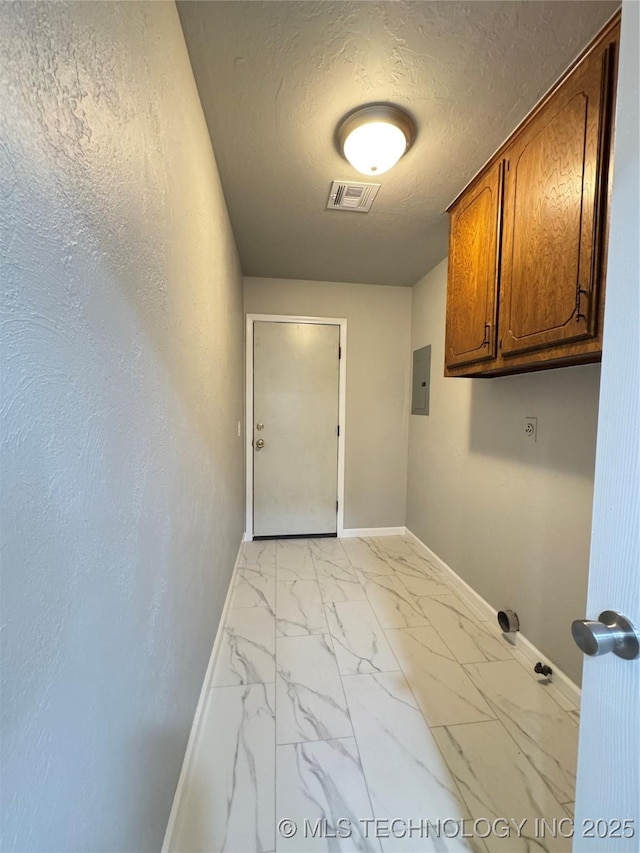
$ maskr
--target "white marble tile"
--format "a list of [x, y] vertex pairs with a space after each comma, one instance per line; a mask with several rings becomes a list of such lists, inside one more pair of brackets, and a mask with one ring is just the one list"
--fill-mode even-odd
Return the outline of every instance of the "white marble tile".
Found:
[[434, 564], [428, 555], [423, 546], [410, 536], [404, 537], [404, 538], [408, 546], [411, 551], [429, 564], [433, 566]]
[[451, 594], [451, 589], [443, 583], [435, 576], [429, 576], [417, 570], [396, 563], [390, 557], [388, 565], [392, 568], [392, 575], [387, 575], [362, 569], [356, 569], [359, 579], [363, 584], [366, 579], [373, 580], [379, 578], [392, 577], [401, 582], [408, 593], [416, 598], [447, 594]]
[[238, 564], [238, 568], [247, 569], [256, 574], [260, 574], [273, 580], [276, 580], [276, 567], [275, 560], [272, 562], [262, 562], [258, 563], [245, 560]]
[[340, 672], [345, 675], [394, 670], [399, 668], [385, 635], [367, 601], [343, 601], [327, 604], [325, 608]]
[[367, 574], [361, 571], [359, 574], [369, 602], [382, 627], [386, 629], [425, 626], [431, 624], [423, 608], [421, 599], [417, 596], [412, 595], [398, 575]]
[[272, 574], [275, 572], [276, 558], [276, 540], [255, 540], [253, 541], [244, 543], [240, 563], [242, 565], [258, 566], [266, 573]]
[[479, 662], [491, 660], [512, 660], [511, 650], [502, 639], [498, 629], [491, 628], [488, 624], [477, 621], [467, 606], [457, 595], [452, 594], [422, 600], [422, 606], [432, 625], [459, 662], [464, 663]]
[[331, 641], [329, 636], [312, 635], [304, 637], [281, 638], [277, 639], [277, 743], [288, 743], [306, 740], [319, 740], [353, 735], [343, 689]]
[[240, 608], [261, 606], [267, 608], [270, 612], [275, 614], [275, 571], [273, 576], [266, 575], [260, 569], [253, 566], [239, 566], [236, 572], [236, 577], [230, 603], [231, 608]]
[[567, 715], [534, 679], [530, 677], [515, 660], [465, 665], [467, 673], [513, 738], [561, 803], [574, 800], [577, 756], [578, 730]]
[[[496, 616], [492, 617], [489, 610], [482, 607], [481, 602], [472, 595], [471, 592], [462, 587], [455, 586], [451, 581], [447, 579], [447, 575], [443, 571], [442, 576], [450, 587], [450, 592], [456, 595], [470, 612], [472, 617], [477, 621], [487, 624], [491, 628], [506, 642], [514, 635], [504, 635], [500, 629]], [[513, 645], [509, 642], [509, 649]]]
[[352, 566], [357, 569], [367, 570], [368, 572], [382, 574], [393, 574], [393, 569], [389, 563], [389, 555], [375, 544], [376, 539], [354, 538], [342, 539], [343, 548], [347, 555]]
[[[423, 554], [409, 547], [406, 552], [389, 553], [388, 558], [395, 570], [408, 575], [419, 575], [436, 580], [448, 585], [445, 579], [444, 573]], [[383, 553], [385, 549], [380, 549]]]
[[501, 838], [493, 833], [484, 839], [489, 851], [500, 853], [518, 853], [522, 851], [571, 851], [571, 839], [536, 838], [536, 819], [544, 818], [548, 820], [565, 818], [567, 814], [500, 722], [491, 721], [482, 723], [435, 728], [433, 734], [468, 806], [473, 818], [492, 821], [500, 818], [513, 819], [519, 823], [525, 820], [522, 830], [522, 838], [518, 839], [515, 827], [509, 837]]
[[277, 582], [276, 627], [277, 636], [298, 636], [310, 634], [328, 634], [328, 628], [319, 587], [316, 580], [294, 580], [294, 581]]
[[[441, 572], [413, 553], [401, 554], [391, 554], [378, 547], [373, 546], [375, 551], [374, 558], [369, 565], [366, 559], [360, 560], [361, 564], [358, 568], [358, 573], [374, 579], [379, 575], [386, 575], [391, 574], [403, 583], [408, 592], [415, 596], [431, 596], [448, 594], [452, 591]], [[384, 560], [385, 572], [382, 564], [378, 560]], [[368, 542], [374, 542], [378, 540], [364, 540]]]
[[402, 673], [390, 672], [367, 675], [345, 676], [343, 681], [364, 772], [375, 816], [380, 819], [414, 821], [418, 829], [411, 833], [400, 825], [395, 838], [381, 839], [383, 851], [471, 850], [461, 841], [440, 842], [429, 837], [430, 830], [422, 830], [420, 820], [431, 821], [466, 818], [468, 812], [428, 726]]
[[555, 682], [553, 677], [549, 679], [542, 678], [534, 672], [534, 662], [524, 654], [518, 646], [516, 636], [515, 646], [509, 645], [512, 657], [519, 662], [525, 670], [543, 689], [546, 693], [550, 696], [569, 714], [570, 717], [578, 726], [579, 722], [579, 710], [576, 705], [560, 688], [557, 682]]
[[318, 559], [332, 561], [339, 565], [349, 565], [349, 561], [342, 545], [342, 540], [331, 537], [319, 537], [308, 540], [310, 550], [314, 561]]
[[285, 581], [315, 579], [315, 571], [310, 546], [310, 540], [306, 539], [277, 540], [276, 560], [277, 572], [277, 581]]
[[375, 543], [379, 548], [391, 555], [408, 555], [413, 553], [406, 536], [392, 535], [390, 536], [372, 537], [368, 537], [368, 541]]
[[[373, 838], [365, 837], [362, 821], [373, 817], [356, 745], [353, 737], [323, 741], [277, 746], [276, 825], [284, 819], [294, 820], [299, 830], [293, 838], [285, 839], [277, 832], [276, 850], [303, 853], [307, 851], [380, 851], [379, 843]], [[325, 822], [328, 831], [336, 834], [340, 825], [351, 829], [351, 837], [340, 838], [314, 837], [304, 832], [305, 820], [308, 826], [314, 827], [317, 821]], [[344, 825], [338, 821], [348, 821]]]
[[351, 601], [366, 600], [366, 594], [354, 570], [348, 562], [344, 564], [314, 557], [317, 578], [321, 594], [324, 602], [329, 603], [337, 601]]
[[386, 631], [389, 642], [421, 709], [431, 726], [448, 725], [488, 720], [496, 716], [475, 687], [461, 666], [432, 627], [406, 629]]
[[223, 629], [221, 645], [213, 677], [213, 686], [221, 686], [265, 682], [273, 682], [275, 678], [275, 617], [266, 607], [233, 608], [228, 611], [227, 620]]
[[275, 745], [274, 684], [255, 684], [235, 687], [215, 688], [209, 691], [197, 743], [180, 806], [170, 849], [176, 852], [207, 853], [274, 850], [275, 840], [274, 804]]
[[[580, 712], [574, 708], [567, 711], [567, 714], [570, 720], [575, 726], [579, 728], [580, 722]], [[556, 694], [554, 694], [554, 698], [556, 698]]]

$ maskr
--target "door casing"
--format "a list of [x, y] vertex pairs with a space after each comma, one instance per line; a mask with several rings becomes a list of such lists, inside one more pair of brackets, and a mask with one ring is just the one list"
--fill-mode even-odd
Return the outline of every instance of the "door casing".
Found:
[[337, 498], [338, 502], [337, 519], [337, 536], [341, 537], [344, 532], [344, 492], [346, 416], [346, 370], [347, 348], [347, 320], [343, 318], [311, 317], [286, 315], [255, 314], [246, 314], [245, 357], [246, 394], [245, 401], [245, 458], [246, 480], [245, 509], [246, 514], [245, 539], [250, 542], [253, 538], [253, 433], [254, 413], [253, 409], [254, 377], [253, 349], [254, 343], [254, 322], [277, 322], [282, 323], [335, 325], [339, 327], [341, 355], [339, 363], [339, 420]]

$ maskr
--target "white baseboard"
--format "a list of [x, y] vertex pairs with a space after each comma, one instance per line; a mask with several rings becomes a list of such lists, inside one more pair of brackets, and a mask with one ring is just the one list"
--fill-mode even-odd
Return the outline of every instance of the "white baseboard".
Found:
[[338, 533], [339, 538], [353, 538], [385, 536], [401, 536], [407, 533], [406, 527], [383, 527], [381, 528], [356, 528], [344, 529]]
[[236, 575], [242, 550], [242, 544], [245, 540], [246, 532], [242, 538], [236, 557], [219, 623], [192, 724], [167, 826], [162, 847], [162, 853], [169, 853], [180, 805], [185, 789], [193, 756], [197, 747], [202, 719], [213, 674], [222, 643], [222, 636], [220, 628], [226, 623], [227, 613], [229, 608]]
[[[407, 528], [406, 535], [423, 550], [429, 561], [445, 573], [453, 586], [460, 590], [463, 595], [471, 600], [478, 610], [486, 616], [486, 621], [497, 622], [497, 611], [468, 584], [447, 564]], [[579, 709], [581, 700], [581, 690], [554, 662], [550, 661], [553, 671], [553, 683], [572, 705]], [[548, 659], [544, 654], [520, 632], [514, 635], [508, 635], [508, 639], [523, 656], [534, 664], [538, 661]]]

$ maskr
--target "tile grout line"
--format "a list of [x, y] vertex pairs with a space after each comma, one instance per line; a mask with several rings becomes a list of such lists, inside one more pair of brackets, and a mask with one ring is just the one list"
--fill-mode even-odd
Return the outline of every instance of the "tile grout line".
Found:
[[[453, 587], [455, 593], [473, 611], [485, 612], [469, 593], [473, 592], [485, 605], [489, 604], [451, 568], [447, 567], [449, 571], [462, 583], [464, 587]], [[446, 566], [444, 562], [410, 531], [407, 531], [407, 543], [413, 552], [432, 565], [430, 561], [423, 553], [425, 549]], [[558, 668], [561, 676], [554, 682], [557, 692], [561, 694], [573, 708], [579, 712], [579, 705], [570, 697], [574, 695], [572, 690], [570, 695], [560, 686], [565, 681], [580, 692], [576, 685]], [[526, 664], [512, 653], [512, 657], [531, 675]], [[490, 619], [485, 616], [477, 621], [495, 625], [494, 617]], [[526, 642], [542, 658], [542, 652], [523, 637]], [[514, 645], [520, 656], [527, 657], [520, 647]], [[567, 711], [559, 701], [553, 697], [557, 704], [567, 713]]]
[[[467, 666], [476, 666], [486, 664], [494, 664], [503, 662], [501, 661], [492, 661], [486, 660], [484, 661], [464, 664], [460, 663], [460, 665], [465, 671], [466, 676], [480, 694], [493, 713], [495, 721], [499, 722], [508, 736], [514, 743], [528, 763], [557, 801], [560, 802], [558, 797], [556, 797], [550, 785], [547, 781], [537, 769], [527, 754], [522, 749], [520, 745], [504, 724], [498, 715], [495, 704], [474, 682], [470, 677], [467, 671]], [[527, 675], [531, 678], [530, 674], [519, 660], [511, 653], [509, 662], [512, 660], [519, 664], [527, 673]], [[569, 714], [552, 695], [550, 696], [558, 707], [568, 716]], [[444, 726], [441, 728], [451, 728], [456, 725], [469, 725], [473, 723], [453, 724], [450, 726]], [[447, 645], [445, 639], [440, 637], [443, 643]], [[530, 680], [535, 682], [535, 678]], [[435, 729], [440, 727], [431, 727]], [[481, 721], [484, 722], [492, 722], [490, 721]]]
[[[450, 765], [435, 736], [433, 739], [437, 749], [440, 754], [444, 764], [448, 771], [460, 799], [460, 801], [464, 806], [468, 814], [472, 818], [474, 818], [473, 810], [463, 793], [462, 788], [458, 781], [453, 769]], [[448, 729], [450, 727], [444, 726], [440, 727], [433, 727], [436, 728]], [[474, 725], [474, 723], [469, 723], [467, 724], [460, 724], [463, 725]], [[484, 844], [484, 840], [481, 841], [486, 848]], [[492, 721], [484, 721], [487, 722], [494, 722]]]
[[[374, 677], [378, 674], [378, 671], [370, 673], [352, 673], [348, 675], [343, 674], [338, 667], [338, 672], [349, 718], [358, 755], [367, 792], [373, 815], [375, 816], [369, 783], [364, 770], [358, 737], [351, 716], [346, 697], [345, 684], [344, 679], [361, 675], [370, 675]], [[445, 729], [454, 728], [459, 725], [476, 725], [483, 722], [497, 722], [505, 733], [509, 736], [510, 740], [514, 741], [517, 749], [521, 751], [519, 746], [502, 721], [498, 718], [491, 720], [487, 720], [464, 723], [458, 723], [450, 725], [430, 726], [426, 718], [424, 713], [417, 702], [415, 694], [402, 668], [398, 664], [398, 668], [394, 670], [385, 670], [380, 672], [400, 672], [408, 686], [411, 693], [416, 701], [417, 709], [424, 720], [429, 730], [436, 729]], [[488, 660], [486, 659], [482, 661], [462, 663], [456, 658], [449, 646], [436, 628], [430, 623], [431, 627], [452, 656], [452, 660], [465, 669], [465, 674], [468, 679], [469, 677], [465, 667], [485, 663], [498, 663], [503, 661]], [[444, 765], [448, 770], [453, 782], [455, 788], [458, 792], [459, 801], [463, 803], [468, 813], [473, 814], [467, 801], [461, 792], [452, 770], [438, 745], [438, 751], [441, 753]], [[387, 630], [383, 628], [367, 596], [367, 602], [373, 613], [375, 621], [388, 642]], [[524, 757], [535, 773], [539, 776], [545, 787], [549, 789], [549, 785], [532, 764], [528, 757], [525, 754]], [[328, 738], [311, 741], [292, 742], [292, 744], [299, 743], [303, 744], [307, 742], [312, 743], [321, 742], [324, 740], [335, 740], [335, 738]], [[317, 572], [315, 559], [312, 552], [311, 556], [315, 579], [317, 580]], [[329, 628], [329, 636], [332, 648], [335, 656], [335, 644], [333, 636]], [[551, 793], [559, 804], [563, 806], [570, 804], [575, 801], [569, 800], [564, 803], [560, 803], [559, 798], [555, 797], [552, 790]], [[527, 671], [523, 664], [514, 655], [510, 654], [509, 660], [515, 660]], [[554, 702], [569, 716], [570, 712], [563, 708], [554, 698]], [[404, 628], [388, 629], [389, 630], [413, 630], [410, 626]], [[355, 569], [348, 554], [345, 552], [348, 563]], [[329, 604], [335, 604], [335, 602], [326, 602], [322, 599], [324, 608]], [[396, 575], [395, 567], [391, 566], [392, 570], [392, 575]], [[457, 590], [452, 590], [452, 594], [458, 595]], [[278, 746], [288, 744], [276, 744], [276, 752]], [[447, 588], [452, 589], [447, 582]], [[474, 619], [471, 621], [478, 622], [479, 620]], [[277, 713], [277, 699], [276, 701], [276, 715]], [[489, 702], [490, 707], [494, 707]], [[395, 653], [393, 655], [395, 659]]]
[[[417, 701], [413, 688], [403, 669], [401, 670], [407, 684], [412, 694], [416, 700], [416, 704], [429, 729], [448, 729], [453, 728], [458, 725], [477, 725], [478, 722], [483, 723], [494, 722], [498, 724], [511, 741], [514, 742], [516, 747], [531, 768], [532, 772], [538, 776], [543, 784], [549, 791], [552, 796], [560, 805], [564, 806], [555, 795], [546, 780], [535, 767], [527, 755], [523, 753], [518, 743], [508, 730], [500, 718], [495, 715], [495, 710], [493, 704], [488, 701], [488, 706], [494, 714], [494, 718], [490, 720], [454, 724], [450, 726], [445, 725], [441, 726], [430, 726], [425, 714]], [[460, 800], [465, 806], [469, 814], [473, 815], [472, 809], [463, 794], [458, 784], [453, 770], [450, 766], [436, 741], [439, 751], [460, 796]], [[472, 664], [470, 663], [464, 664], [460, 662], [438, 630], [433, 625], [432, 627], [435, 633], [445, 646], [452, 656], [452, 660], [458, 664], [463, 670], [467, 679], [475, 688], [475, 684], [471, 679], [465, 667]], [[465, 605], [466, 602], [463, 596], [458, 594], [458, 590], [453, 588], [445, 577], [444, 583], [451, 592], [451, 594], [456, 595]], [[509, 660], [515, 660], [526, 671], [528, 676], [531, 677], [525, 666], [510, 651]], [[501, 661], [488, 660], [486, 659], [475, 663], [498, 663]], [[564, 708], [553, 698], [555, 703], [569, 717], [569, 712]], [[410, 627], [395, 629], [387, 629], [392, 630], [411, 631]], [[481, 621], [475, 618], [472, 621], [477, 623]], [[385, 636], [387, 636], [388, 631], [384, 630]], [[485, 695], [480, 694], [487, 702]], [[568, 804], [575, 801], [569, 800]]]
[[[556, 801], [562, 805], [559, 798], [555, 793], [549, 782], [539, 769], [536, 767], [531, 759], [524, 749], [518, 742], [515, 737], [506, 726], [501, 718], [499, 717], [494, 705], [488, 697], [472, 682], [483, 698], [487, 703], [496, 716], [496, 720], [504, 729], [507, 735], [515, 745], [517, 749], [530, 766], [533, 772], [538, 776], [542, 783], [548, 790]], [[516, 721], [512, 720], [516, 728], [521, 729]], [[573, 786], [573, 793], [575, 797], [575, 780]], [[530, 741], [530, 738], [525, 731], [525, 735]], [[566, 802], [573, 802], [571, 800]]]
[[[357, 731], [352, 719], [348, 701], [346, 696], [346, 692], [344, 682], [344, 677], [350, 677], [343, 675], [338, 665], [338, 671], [345, 700], [345, 704], [353, 732], [353, 737], [357, 752], [363, 780], [365, 785], [367, 796], [371, 810], [371, 815], [375, 820], [377, 817], [373, 803], [373, 799], [371, 793], [370, 784], [366, 774], [359, 743]], [[344, 549], [348, 561], [352, 568], [356, 571], [346, 550]], [[382, 850], [382, 846], [378, 838], [377, 840], [378, 850]], [[335, 647], [333, 644], [333, 636], [330, 634], [333, 649], [335, 655]], [[336, 664], [337, 662], [337, 655], [336, 657]], [[366, 596], [366, 589], [365, 594]]]
[[[435, 738], [433, 738], [435, 745], [441, 755], [444, 765], [447, 769], [459, 798], [460, 802], [464, 805], [467, 812], [472, 816], [472, 811], [463, 795], [452, 768], [450, 767]], [[422, 708], [411, 683], [401, 664], [397, 661], [401, 673], [407, 685], [416, 705], [417, 709], [421, 715], [429, 731], [431, 731], [431, 727], [425, 713]], [[384, 636], [391, 648], [387, 634], [387, 631], [383, 629]], [[441, 639], [438, 631], [433, 626], [432, 629], [436, 635]], [[391, 630], [412, 630], [410, 627], [403, 629], [388, 629]], [[445, 644], [446, 649], [452, 654], [450, 648]], [[391, 566], [394, 576], [396, 570]], [[489, 720], [484, 722], [493, 722], [493, 720]], [[448, 582], [445, 585], [450, 588]], [[453, 659], [457, 662], [454, 654]]]
[[[474, 662], [468, 662], [460, 665], [464, 667], [500, 663], [509, 662], [513, 661], [519, 664], [533, 683], [538, 686], [541, 685], [539, 681], [531, 676], [530, 671], [520, 659], [511, 654], [509, 661], [489, 660]], [[573, 708], [570, 710], [564, 708], [553, 694], [554, 693], [544, 692], [566, 716], [568, 716], [570, 721], [575, 724], [577, 722], [579, 725], [579, 717], [577, 721], [570, 716], [574, 710], [579, 716], [579, 709]]]
[[[329, 638], [336, 662], [336, 665], [345, 706], [351, 727], [353, 739], [357, 753], [362, 776], [370, 807], [372, 818], [376, 817], [369, 784], [365, 771], [355, 725], [354, 725], [346, 694], [344, 682], [344, 676], [339, 667], [335, 648], [334, 639], [329, 624], [329, 620], [327, 620], [329, 631]], [[349, 556], [341, 544], [341, 547], [349, 563], [353, 569]], [[315, 567], [315, 559], [312, 553], [312, 559]], [[378, 850], [382, 849], [378, 840]], [[325, 609], [328, 604], [323, 602]], [[335, 604], [335, 602], [330, 603]]]
[[[373, 819], [378, 819], [375, 811], [369, 782], [362, 759], [362, 756], [360, 746], [356, 729], [351, 718], [351, 714], [346, 696], [346, 691], [344, 691], [344, 683], [343, 686], [343, 691], [345, 694], [345, 700], [352, 726], [353, 732], [353, 737], [356, 749], [361, 770], [362, 776], [371, 810], [371, 815]], [[378, 850], [382, 850], [382, 846], [380, 840], [376, 839], [378, 846]], [[342, 673], [340, 676], [342, 681]]]
[[[358, 751], [358, 758], [362, 767], [362, 764], [358, 746], [355, 737], [355, 732], [351, 718], [342, 681], [335, 653], [335, 648], [333, 644], [333, 639], [328, 625], [328, 631], [326, 635], [322, 634], [318, 634], [314, 636], [328, 636], [336, 663], [336, 668], [340, 682], [345, 708], [351, 728], [352, 733], [352, 737]], [[329, 738], [288, 742], [282, 744], [277, 742], [277, 732], [275, 745], [276, 755], [274, 792], [277, 791], [277, 753], [278, 747], [285, 746], [292, 746], [296, 747], [299, 743], [302, 746], [307, 743], [320, 743], [334, 740], [347, 739], [351, 739], [349, 737], [341, 738]], [[312, 563], [315, 580], [317, 584], [317, 574], [314, 556], [309, 546], [308, 549]], [[276, 803], [274, 810], [275, 819], [274, 822], [274, 837], [277, 831], [277, 793], [275, 797]], [[276, 733], [277, 731], [277, 698], [275, 699], [276, 717]], [[277, 636], [276, 638], [276, 678], [277, 674]], [[322, 600], [322, 607], [324, 613], [325, 604]], [[276, 592], [276, 608], [277, 606], [277, 590]], [[277, 847], [277, 838], [276, 840], [276, 849]], [[368, 787], [367, 794], [369, 796]]]
[[[553, 693], [548, 694], [565, 713], [569, 715], [573, 712], [580, 714], [580, 708], [574, 703], [563, 693], [555, 682], [551, 680], [550, 684], [554, 687], [556, 691], [562, 694], [564, 700], [572, 706], [570, 710], [562, 706], [561, 704]], [[514, 646], [514, 647], [519, 654], [517, 656], [510, 651], [511, 659], [515, 660], [525, 671], [534, 682], [538, 684], [539, 680], [532, 677], [530, 667], [522, 659], [524, 656], [521, 650]], [[485, 619], [487, 625], [492, 623]]]
[[[459, 800], [464, 806], [469, 815], [473, 816], [473, 813], [461, 790], [453, 770], [447, 761], [436, 739], [432, 738], [436, 747], [441, 756], [443, 763], [447, 770], [458, 796]], [[409, 679], [402, 668], [400, 670], [412, 696], [413, 696], [418, 711], [421, 715], [429, 731], [434, 727], [430, 726], [429, 721], [419, 702]], [[436, 628], [431, 626], [437, 636], [441, 639], [448, 651], [452, 654], [451, 650], [442, 639]], [[403, 629], [389, 629], [392, 630], [413, 630], [409, 628]], [[472, 725], [475, 723], [468, 723], [464, 725]], [[445, 725], [437, 728], [447, 728]], [[494, 722], [493, 720], [489, 720], [484, 722]], [[447, 581], [445, 585], [450, 588]], [[387, 637], [387, 631], [385, 631], [385, 637]], [[453, 659], [457, 662], [454, 654]]]
[[[505, 733], [515, 744], [517, 751], [520, 753], [522, 760], [527, 762], [533, 774], [537, 776], [541, 783], [547, 790], [555, 801], [562, 807], [567, 804], [561, 802], [558, 796], [556, 796], [549, 783], [539, 770], [535, 766], [529, 757], [521, 748], [517, 742], [500, 719], [496, 718], [495, 720], [483, 721], [479, 723], [466, 723], [432, 727], [435, 728], [449, 730], [458, 726], [473, 725], [482, 725], [486, 723], [497, 723], [503, 729]], [[473, 816], [471, 809], [463, 795], [462, 796], [465, 803], [471, 815]], [[449, 765], [443, 752], [440, 750], [446, 765], [449, 768]], [[575, 802], [573, 799], [566, 802], [569, 803]], [[454, 780], [453, 772], [450, 768]]]
[[[336, 668], [340, 682], [345, 707], [353, 735], [355, 739], [355, 730], [349, 709], [341, 673], [335, 649], [334, 639], [331, 630], [328, 619], [326, 619], [326, 610], [327, 604], [323, 602], [323, 609], [327, 623], [329, 641], [332, 649], [335, 660]], [[311, 557], [314, 567], [315, 572], [315, 561], [313, 553]]]
[[[449, 724], [442, 724], [439, 726], [432, 726], [429, 721], [424, 711], [422, 711], [418, 698], [409, 679], [409, 677], [405, 672], [400, 665], [400, 670], [405, 678], [412, 694], [429, 728], [448, 727]], [[469, 721], [468, 723], [451, 724], [452, 725], [468, 725], [480, 722], [491, 722], [498, 719], [492, 707], [488, 705], [494, 716], [484, 720]], [[443, 643], [449, 652], [452, 654], [450, 649], [446, 645], [437, 631], [433, 626], [420, 626], [420, 628], [430, 628]], [[385, 637], [391, 631], [410, 631], [416, 629], [408, 628], [400, 629], [388, 629], [385, 633]], [[458, 660], [454, 657], [446, 659], [462, 668]], [[465, 677], [474, 688], [477, 689], [466, 672]], [[478, 692], [484, 700], [484, 698], [479, 690]]]
[[[477, 618], [474, 614], [474, 610], [469, 600], [464, 596], [462, 592], [451, 585], [449, 579], [445, 577], [441, 579], [446, 587], [450, 590], [449, 594], [453, 595], [458, 598], [469, 611], [472, 617], [471, 621], [477, 623], [480, 627], [484, 624], [494, 624], [489, 620], [482, 620]], [[430, 623], [443, 643], [453, 655], [454, 659], [462, 666], [466, 668], [469, 665], [488, 663], [497, 663], [501, 660], [490, 660], [485, 656], [484, 660], [472, 662], [470, 661], [464, 662], [460, 661], [439, 631]], [[522, 667], [530, 678], [536, 683], [528, 669], [519, 657], [517, 657], [507, 648], [506, 650], [509, 654], [509, 661], [514, 660]], [[571, 720], [570, 711], [563, 707], [553, 694], [548, 694], [561, 709]], [[408, 545], [417, 556], [424, 559], [423, 555], [420, 555], [412, 542], [406, 540]], [[437, 599], [436, 595], [427, 595], [426, 598]], [[410, 627], [391, 630], [410, 630]], [[573, 707], [579, 714], [579, 709]], [[575, 723], [575, 719], [570, 721]]]
[[[392, 647], [387, 634], [387, 630], [380, 626], [386, 641], [392, 651], [393, 655], [397, 662], [399, 671], [401, 671], [412, 695], [428, 727], [428, 722], [421, 708], [417, 697], [409, 680], [400, 663], [397, 659], [396, 655]], [[396, 573], [394, 566], [389, 566], [392, 570], [392, 574], [394, 577]], [[402, 629], [387, 629], [389, 630], [412, 630], [411, 628], [407, 627]], [[368, 600], [368, 595], [365, 587], [365, 594], [367, 594], [367, 602]], [[379, 625], [379, 621], [376, 616]], [[375, 617], [375, 610], [374, 615]]]
[[[430, 622], [428, 626], [417, 626], [420, 627], [428, 627], [432, 629], [436, 635], [441, 641], [451, 656], [451, 661], [462, 667], [463, 665], [458, 661], [457, 657], [436, 628]], [[408, 677], [399, 663], [400, 668], [412, 694], [422, 713], [428, 726], [429, 726], [429, 722], [421, 708], [411, 683]], [[403, 628], [382, 629], [388, 644], [389, 644], [391, 648], [391, 644], [387, 635], [389, 631], [393, 630], [408, 631], [416, 630], [412, 627], [407, 626]], [[474, 688], [473, 682], [465, 670], [465, 677]], [[444, 584], [449, 589], [451, 589], [447, 579], [445, 579]], [[396, 573], [395, 568], [391, 566], [394, 577]], [[495, 713], [494, 709], [488, 704], [489, 708]], [[394, 656], [395, 658], [395, 651]]]
[[490, 723], [495, 723], [497, 722], [504, 726], [503, 722], [498, 718], [496, 717], [486, 720], [471, 721], [459, 723], [429, 725], [430, 730], [455, 728], [464, 726], [477, 725], [484, 725]]
[[[402, 668], [398, 665], [398, 670], [388, 670], [388, 672], [400, 672], [408, 686], [411, 694], [416, 702], [417, 709], [429, 729], [445, 729], [454, 728], [460, 725], [476, 725], [480, 722], [497, 722], [504, 733], [508, 735], [511, 741], [514, 741], [517, 749], [522, 752], [518, 744], [508, 730], [500, 718], [466, 723], [458, 723], [450, 725], [434, 726], [430, 726], [426, 717], [420, 706], [417, 702], [415, 694]], [[358, 737], [351, 716], [346, 699], [345, 683], [344, 679], [366, 674], [375, 677], [379, 672], [367, 673], [352, 673], [348, 675], [343, 674], [338, 667], [338, 672], [349, 717], [364, 779], [373, 815], [375, 816], [369, 783], [364, 770]], [[481, 661], [463, 663], [459, 661], [437, 629], [431, 622], [430, 626], [452, 656], [452, 661], [456, 662], [460, 667], [464, 669], [466, 677], [474, 684], [466, 671], [466, 667], [483, 663], [498, 663], [504, 661], [489, 660], [485, 659]], [[459, 788], [456, 778], [444, 755], [436, 743], [438, 750], [442, 757], [443, 762], [450, 775], [460, 802], [464, 805], [468, 814], [472, 815], [473, 813], [466, 799]], [[564, 806], [572, 804], [575, 800], [569, 800], [561, 804], [559, 798], [554, 795], [546, 781], [535, 768], [526, 754], [522, 755], [531, 767], [532, 771], [539, 777], [544, 785], [550, 792], [554, 798], [560, 805]], [[373, 613], [375, 621], [383, 633], [388, 642], [387, 630], [383, 628], [367, 596], [367, 602]], [[458, 596], [463, 603], [466, 604], [464, 598], [460, 596], [457, 589], [453, 589], [446, 580], [445, 583], [451, 594]], [[510, 653], [508, 661], [515, 660], [527, 673], [531, 677], [521, 660], [520, 660]], [[357, 572], [357, 569], [352, 562], [351, 558], [343, 547], [349, 565]], [[552, 696], [556, 705], [568, 716], [570, 716], [570, 712], [563, 708], [557, 700]], [[335, 644], [333, 636], [329, 628], [329, 637], [335, 656]], [[317, 581], [317, 571], [314, 557], [312, 553], [312, 558], [314, 569], [314, 573]], [[388, 629], [389, 630], [413, 630], [408, 626], [404, 628], [394, 629]], [[325, 602], [323, 598], [323, 604], [325, 607], [329, 604], [335, 604], [335, 602]], [[477, 620], [475, 617], [471, 621], [477, 624], [483, 620]], [[395, 567], [391, 566], [393, 575], [396, 575]], [[493, 709], [492, 702], [488, 705]], [[318, 741], [308, 741], [311, 742], [320, 742]], [[431, 598], [434, 596], [427, 596]]]

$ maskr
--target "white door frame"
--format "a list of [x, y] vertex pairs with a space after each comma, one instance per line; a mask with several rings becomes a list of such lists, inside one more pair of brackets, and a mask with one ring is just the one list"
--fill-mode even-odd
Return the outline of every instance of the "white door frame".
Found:
[[302, 316], [259, 314], [246, 314], [246, 336], [245, 361], [246, 383], [245, 418], [246, 518], [245, 534], [247, 542], [253, 540], [253, 430], [254, 414], [253, 410], [254, 380], [253, 348], [254, 342], [254, 322], [276, 322], [283, 323], [333, 325], [339, 326], [339, 343], [341, 350], [341, 357], [339, 363], [339, 410], [338, 414], [339, 426], [338, 444], [337, 499], [338, 503], [337, 518], [337, 536], [341, 537], [344, 532], [344, 491], [346, 416], [346, 369], [347, 347], [347, 320], [343, 318], [311, 317]]

